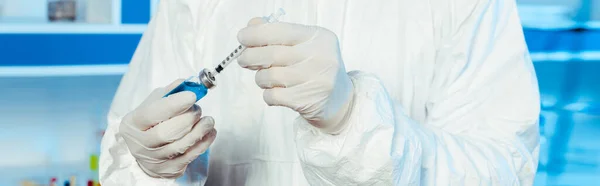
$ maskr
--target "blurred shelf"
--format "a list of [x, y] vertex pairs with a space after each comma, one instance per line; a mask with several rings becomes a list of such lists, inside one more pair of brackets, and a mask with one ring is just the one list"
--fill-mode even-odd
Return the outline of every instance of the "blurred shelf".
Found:
[[124, 24], [120, 25], [106, 24], [98, 24], [76, 23], [24, 23], [26, 24], [0, 22], [0, 34], [142, 34], [146, 30], [147, 26], [146, 24]]
[[580, 29], [596, 30], [600, 30], [600, 21], [593, 21], [580, 23], [575, 21], [569, 20], [557, 20], [542, 22], [544, 21], [534, 21], [536, 20], [531, 21], [523, 19], [522, 20], [522, 26], [526, 29], [527, 29], [550, 30], [548, 31], [557, 30], [570, 30], [579, 28]]
[[110, 75], [121, 75], [125, 73], [128, 68], [128, 64], [116, 64], [112, 65], [84, 65], [62, 66], [10, 66], [0, 67], [0, 77], [43, 77], [66, 76], [87, 76]]
[[572, 52], [565, 51], [561, 52], [533, 52], [530, 54], [532, 61], [537, 62], [564, 62], [572, 61], [595, 62], [600, 62], [600, 51], [590, 51]]
[[[123, 75], [128, 69], [128, 64], [107, 64], [105, 65], [74, 65], [52, 66], [0, 66], [0, 77], [42, 77], [65, 76], [87, 76], [110, 75]], [[586, 62], [600, 62], [600, 51], [587, 51], [589, 52], [575, 53], [564, 52], [536, 53], [531, 53], [531, 57], [534, 62], [567, 62], [575, 60]]]
[[71, 176], [76, 176], [76, 184], [70, 184], [73, 185], [86, 185], [87, 181], [91, 179], [95, 179], [97, 172], [89, 170], [89, 163], [85, 162], [81, 162], [78, 164], [67, 164], [52, 166], [44, 166], [22, 167], [2, 167], [0, 170], [0, 185], [20, 185], [21, 182], [26, 180], [29, 181], [33, 181], [38, 184], [44, 185], [48, 184], [53, 177], [58, 179], [57, 185], [63, 185], [64, 181], [70, 179]]
[[591, 21], [581, 22], [576, 20], [573, 12], [577, 10], [572, 7], [557, 5], [550, 5], [528, 4], [519, 4], [518, 7], [519, 14], [523, 27], [527, 29], [552, 30], [566, 30], [578, 28], [585, 29], [600, 29], [600, 21]]
[[[128, 70], [128, 64], [99, 64], [97, 65], [51, 65], [43, 66], [45, 65], [35, 66], [0, 66], [0, 77], [52, 77], [59, 76], [57, 77], [70, 76], [90, 76], [113, 75], [122, 75]], [[563, 62], [578, 61], [588, 63], [596, 63], [600, 62], [600, 51], [584, 51], [582, 52], [535, 52], [530, 54], [533, 61], [537, 63], [557, 62], [558, 63]]]

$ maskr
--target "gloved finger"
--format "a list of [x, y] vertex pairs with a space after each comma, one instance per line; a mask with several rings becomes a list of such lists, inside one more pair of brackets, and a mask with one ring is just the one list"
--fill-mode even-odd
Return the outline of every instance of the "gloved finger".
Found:
[[196, 95], [192, 92], [188, 91], [184, 91], [174, 94], [170, 95], [138, 108], [130, 113], [132, 122], [129, 122], [135, 125], [134, 127], [138, 128], [140, 130], [146, 130], [153, 127], [159, 123], [182, 113], [191, 107], [196, 101]]
[[189, 164], [199, 156], [207, 151], [209, 147], [214, 141], [216, 137], [216, 131], [217, 130], [213, 129], [207, 133], [202, 140], [199, 141], [191, 147], [182, 155], [175, 158], [171, 160], [162, 161], [158, 161], [153, 163], [145, 162], [139, 163], [143, 166], [139, 166], [148, 174], [153, 177], [168, 178], [176, 178], [182, 175], [186, 169]]
[[295, 94], [289, 90], [292, 88], [273, 88], [269, 89], [265, 89], [263, 93], [263, 98], [266, 104], [270, 106], [282, 106], [290, 108], [294, 110], [296, 110], [296, 105], [300, 105], [300, 100], [295, 100], [291, 97]]
[[248, 47], [256, 47], [270, 45], [282, 45], [293, 46], [304, 42], [309, 40], [313, 38], [319, 28], [317, 27], [303, 25], [283, 22], [274, 22], [276, 23], [262, 24], [249, 26], [239, 31], [238, 35], [238, 39], [241, 44]]
[[216, 138], [217, 132], [214, 128], [206, 134], [203, 138], [191, 147], [182, 155], [174, 159], [174, 161], [178, 163], [180, 165], [184, 165], [186, 166], [194, 160], [199, 156], [207, 151], [210, 146], [214, 141]]
[[170, 91], [172, 90], [184, 81], [184, 79], [177, 79], [168, 85], [164, 87], [160, 87], [152, 91], [149, 96], [147, 96], [145, 100], [141, 103], [139, 107], [141, 107], [160, 99], [166, 94]]
[[[306, 82], [296, 85], [292, 87], [284, 88], [276, 88], [266, 89], [263, 93], [263, 98], [267, 105], [272, 106], [282, 106], [287, 107], [295, 111], [302, 113], [311, 112], [310, 110], [315, 108], [305, 105], [308, 103], [322, 102], [326, 102], [328, 98], [329, 90], [328, 90], [322, 86], [333, 87], [332, 82], [316, 82], [317, 80], [311, 80], [311, 82]], [[312, 90], [308, 92], [305, 90]]]
[[177, 178], [183, 175], [185, 171], [185, 166], [174, 165], [173, 162], [169, 161], [162, 160], [162, 161], [149, 162], [145, 161], [139, 161], [138, 159], [138, 164], [141, 169], [149, 176], [155, 178], [163, 178], [172, 179]]
[[249, 22], [248, 20], [247, 26], [251, 26], [263, 24], [268, 22], [268, 20], [264, 17], [256, 17], [252, 18]]
[[180, 139], [173, 142], [169, 144], [156, 148], [146, 148], [147, 152], [137, 153], [140, 154], [148, 154], [149, 160], [157, 160], [172, 159], [182, 155], [191, 147], [204, 138], [210, 131], [214, 130], [214, 119], [211, 117], [202, 117], [199, 122], [195, 124], [190, 132]]
[[183, 79], [178, 79], [176, 80], [169, 84], [170, 85], [165, 86], [165, 90], [164, 94], [165, 94], [176, 88], [178, 86], [185, 80]]
[[268, 68], [274, 66], [288, 66], [303, 60], [304, 56], [300, 54], [297, 50], [290, 46], [273, 45], [271, 46], [258, 47], [252, 48], [248, 48], [242, 53], [238, 59], [238, 63], [241, 67], [250, 69], [254, 70]]
[[256, 84], [263, 89], [269, 89], [277, 87], [285, 88], [288, 87], [292, 87], [296, 85], [300, 84], [309, 80], [307, 76], [300, 73], [296, 70], [292, 68], [288, 67], [271, 67], [271, 68], [259, 70], [256, 74], [255, 77]]
[[141, 142], [147, 147], [158, 147], [175, 141], [180, 139], [191, 131], [194, 125], [200, 121], [201, 115], [201, 108], [197, 105], [194, 104], [192, 107], [182, 114], [174, 117], [159, 124], [147, 130], [142, 138], [147, 138]]

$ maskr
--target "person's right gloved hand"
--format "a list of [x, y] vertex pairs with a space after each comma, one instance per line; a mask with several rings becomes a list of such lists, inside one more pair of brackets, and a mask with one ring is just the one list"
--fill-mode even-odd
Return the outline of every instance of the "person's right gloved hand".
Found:
[[205, 152], [215, 139], [216, 135], [213, 118], [209, 117], [201, 117], [201, 110], [199, 106], [195, 105], [196, 99], [195, 94], [189, 91], [185, 91], [168, 96], [163, 98], [163, 96], [182, 82], [182, 80], [178, 80], [166, 87], [155, 89], [138, 108], [127, 114], [123, 119], [119, 129], [119, 133], [124, 139], [131, 153], [135, 158], [140, 168], [147, 174], [152, 177], [161, 178], [176, 178], [182, 176], [188, 164]]

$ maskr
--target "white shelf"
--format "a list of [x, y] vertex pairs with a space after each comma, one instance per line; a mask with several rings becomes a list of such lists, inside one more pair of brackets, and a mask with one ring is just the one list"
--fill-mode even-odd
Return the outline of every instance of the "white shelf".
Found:
[[91, 76], [114, 75], [121, 75], [125, 73], [128, 68], [128, 64], [117, 64], [113, 65], [85, 65], [63, 66], [16, 66], [0, 67], [0, 77], [40, 77], [73, 76]]
[[[81, 65], [59, 66], [6, 66], [0, 67], [0, 77], [53, 77], [84, 76], [123, 75], [128, 69], [128, 64], [114, 64], [108, 65]], [[600, 61], [600, 51], [584, 51], [582, 52], [535, 52], [530, 54], [533, 61], [546, 63], [549, 62], [562, 62], [575, 60], [595, 63]]]
[[600, 51], [593, 51], [571, 52], [565, 51], [563, 52], [535, 52], [530, 54], [531, 58], [535, 63], [535, 61], [542, 62], [559, 62], [572, 61], [576, 60], [579, 61], [592, 62], [596, 62], [600, 61]]
[[147, 26], [146, 24], [127, 24], [123, 25], [101, 24], [72, 23], [42, 23], [32, 24], [24, 23], [26, 24], [14, 23], [0, 23], [0, 34], [70, 34], [142, 34], [146, 30]]

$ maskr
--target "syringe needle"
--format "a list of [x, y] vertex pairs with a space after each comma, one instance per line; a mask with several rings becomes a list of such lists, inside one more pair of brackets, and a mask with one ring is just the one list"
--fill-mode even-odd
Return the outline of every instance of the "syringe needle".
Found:
[[[237, 59], [246, 48], [245, 46], [241, 45], [239, 45], [236, 49], [229, 54], [223, 61], [218, 64], [212, 72], [213, 75], [215, 75], [223, 70], [228, 65], [234, 60]], [[276, 12], [271, 14], [270, 16], [266, 17], [266, 18], [269, 23], [276, 22], [277, 22], [280, 16], [285, 15], [285, 11], [281, 8]]]

